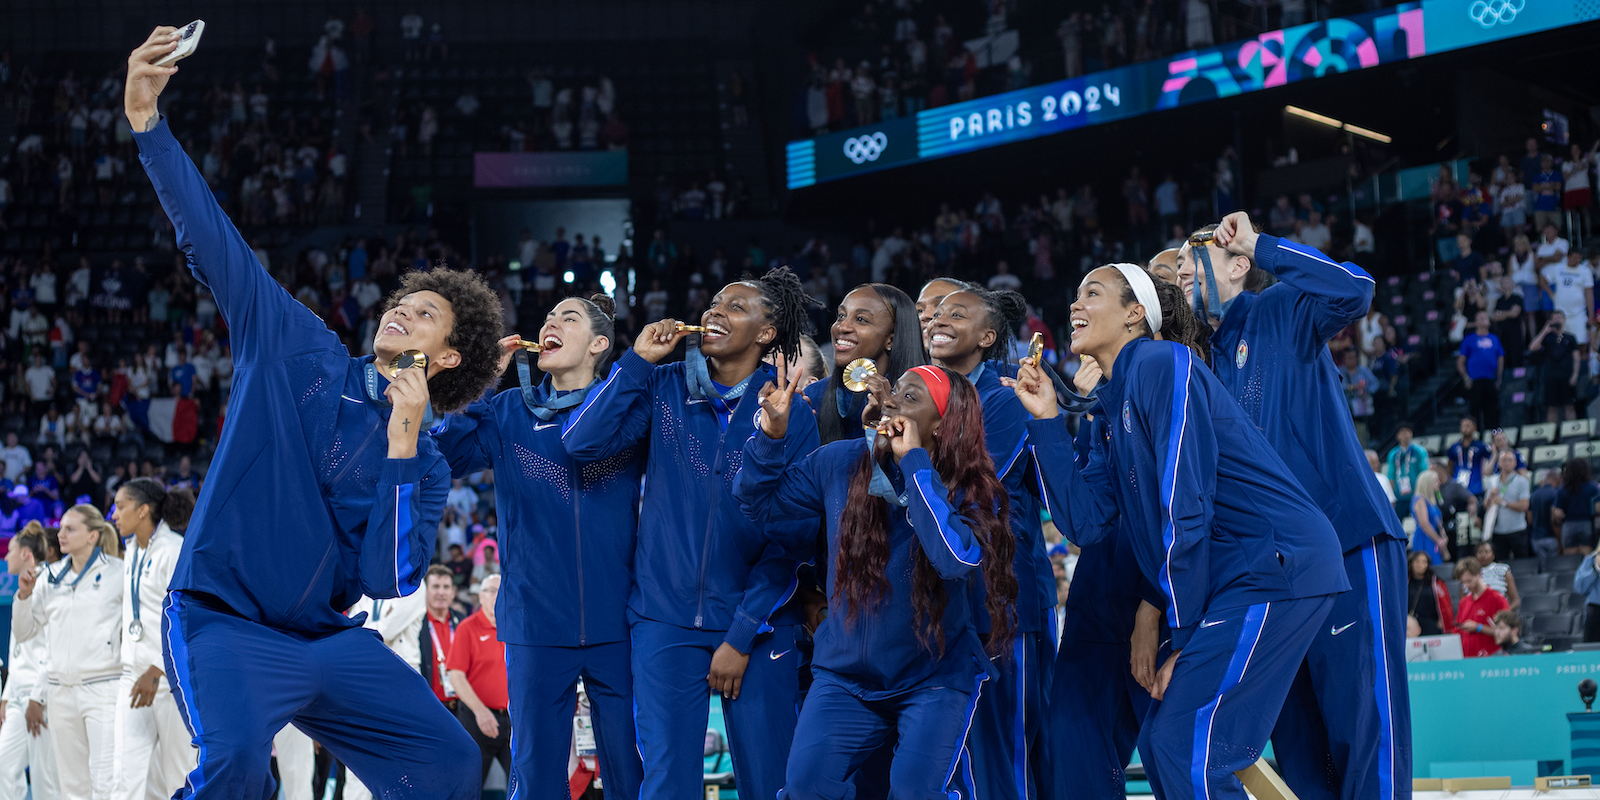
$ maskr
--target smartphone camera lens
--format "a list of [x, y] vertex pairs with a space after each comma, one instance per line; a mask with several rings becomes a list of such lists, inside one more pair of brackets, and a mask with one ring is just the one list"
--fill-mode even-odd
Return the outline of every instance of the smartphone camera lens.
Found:
[[196, 29], [196, 25], [192, 22], [186, 29], [184, 35], [183, 33], [183, 38], [187, 38], [192, 37]]

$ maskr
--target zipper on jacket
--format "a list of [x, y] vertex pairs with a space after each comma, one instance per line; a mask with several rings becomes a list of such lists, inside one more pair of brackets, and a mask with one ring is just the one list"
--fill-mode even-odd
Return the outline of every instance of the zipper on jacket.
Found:
[[[720, 472], [713, 470], [708, 515], [702, 548], [699, 579], [697, 607], [694, 624], [694, 629], [702, 629], [704, 620], [703, 613], [706, 590], [706, 574], [712, 530], [720, 497], [720, 493], [716, 484], [721, 481]], [[720, 467], [723, 463], [723, 449], [727, 431], [723, 428], [719, 438], [714, 464]], [[732, 413], [730, 413], [729, 426], [732, 422]]]
[[576, 550], [579, 621], [579, 647], [586, 646], [586, 612], [584, 573], [582, 551], [581, 514], [581, 465], [573, 461], [573, 482], [574, 533]]
[[320, 578], [334, 553], [338, 548], [337, 540], [330, 542], [318, 567], [308, 582], [305, 592], [291, 610], [282, 616], [278, 621], [283, 622], [291, 621], [307, 602], [311, 594], [315, 589]]

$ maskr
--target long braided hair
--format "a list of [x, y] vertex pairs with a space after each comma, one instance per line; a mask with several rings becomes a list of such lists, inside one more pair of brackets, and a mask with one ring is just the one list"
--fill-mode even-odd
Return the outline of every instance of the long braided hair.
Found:
[[782, 354], [791, 366], [799, 361], [801, 336], [810, 332], [810, 309], [822, 307], [820, 303], [806, 293], [798, 276], [787, 266], [779, 266], [758, 278], [747, 275], [742, 282], [758, 289], [767, 308], [767, 320], [773, 324], [777, 332], [776, 336], [763, 350], [763, 357], [775, 351]]
[[[940, 427], [942, 435], [929, 442], [930, 458], [956, 506], [955, 512], [967, 520], [981, 548], [981, 577], [985, 590], [985, 604], [992, 621], [988, 646], [992, 654], [1008, 652], [1014, 634], [1013, 607], [1020, 589], [1012, 565], [1015, 543], [1008, 526], [1009, 498], [994, 469], [985, 447], [981, 405], [976, 389], [962, 374], [941, 367], [951, 384], [948, 407]], [[863, 452], [851, 476], [845, 509], [840, 518], [832, 604], [845, 609], [844, 624], [855, 624], [863, 611], [873, 611], [890, 598], [892, 588], [885, 574], [890, 558], [888, 501], [870, 494], [873, 460], [887, 471], [891, 467], [892, 449], [886, 446]], [[942, 621], [949, 599], [944, 582], [915, 538], [910, 543], [913, 568], [911, 599], [915, 631], [919, 644], [936, 657], [942, 656], [946, 645]]]

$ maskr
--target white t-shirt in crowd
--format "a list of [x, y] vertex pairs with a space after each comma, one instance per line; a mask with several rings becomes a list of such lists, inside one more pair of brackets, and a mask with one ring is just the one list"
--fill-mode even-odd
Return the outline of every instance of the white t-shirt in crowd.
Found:
[[43, 402], [51, 399], [55, 374], [54, 370], [47, 366], [42, 365], [29, 368], [25, 373], [25, 379], [29, 387], [31, 400]]
[[[1485, 489], [1490, 490], [1500, 483], [1501, 497], [1508, 502], [1527, 501], [1530, 497], [1530, 483], [1527, 477], [1518, 473], [1514, 473], [1510, 476], [1492, 476], [1485, 484]], [[1493, 533], [1502, 535], [1521, 532], [1527, 528], [1526, 514], [1502, 506], [1497, 514]]]
[[1554, 242], [1546, 242], [1541, 236], [1536, 244], [1535, 255], [1541, 258], [1547, 257], [1551, 255], [1558, 254], [1564, 258], [1569, 249], [1569, 244], [1566, 239], [1558, 236]]
[[992, 291], [1010, 290], [1015, 291], [1022, 289], [1022, 284], [1020, 278], [1013, 274], [1007, 273], [1003, 274], [997, 274], [988, 279], [986, 287]]
[[1554, 307], [1564, 313], [1567, 318], [1566, 328], [1582, 345], [1587, 343], [1587, 328], [1588, 310], [1585, 306], [1584, 289], [1593, 289], [1594, 277], [1591, 271], [1581, 264], [1576, 267], [1570, 267], [1564, 263], [1547, 265], [1541, 273], [1551, 289]]
[[1534, 267], [1535, 255], [1531, 250], [1526, 256], [1519, 258], [1514, 251], [1509, 255], [1510, 270], [1509, 274], [1515, 284], [1521, 286], [1537, 284], [1537, 274]]

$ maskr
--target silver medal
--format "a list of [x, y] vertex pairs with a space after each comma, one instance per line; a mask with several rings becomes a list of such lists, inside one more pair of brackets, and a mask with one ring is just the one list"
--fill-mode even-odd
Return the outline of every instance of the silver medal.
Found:
[[132, 620], [128, 626], [128, 636], [133, 641], [141, 641], [144, 629], [141, 621], [137, 620]]

